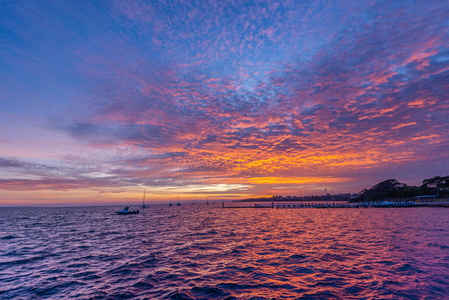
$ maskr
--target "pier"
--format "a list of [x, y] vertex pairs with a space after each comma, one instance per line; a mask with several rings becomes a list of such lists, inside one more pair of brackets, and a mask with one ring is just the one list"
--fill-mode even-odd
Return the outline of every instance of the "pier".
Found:
[[275, 202], [267, 203], [256, 203], [251, 206], [240, 206], [236, 205], [226, 206], [222, 201], [222, 208], [233, 208], [237, 209], [248, 208], [258, 209], [261, 208], [284, 209], [317, 209], [328, 208], [326, 209], [335, 208], [377, 208], [422, 207], [449, 207], [449, 199], [438, 199], [426, 200], [419, 199], [411, 201], [409, 200], [397, 201], [383, 201], [361, 202], [322, 202], [318, 203], [308, 202], [300, 203], [302, 202], [288, 203]]

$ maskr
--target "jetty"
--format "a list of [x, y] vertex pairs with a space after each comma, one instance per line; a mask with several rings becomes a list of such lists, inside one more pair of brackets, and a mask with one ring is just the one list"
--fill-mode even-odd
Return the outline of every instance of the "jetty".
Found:
[[411, 200], [404, 200], [394, 201], [388, 200], [382, 201], [360, 202], [297, 202], [293, 203], [289, 202], [276, 202], [272, 201], [271, 203], [256, 203], [252, 205], [243, 206], [232, 204], [226, 207], [224, 202], [222, 202], [222, 208], [231, 209], [241, 209], [245, 208], [262, 209], [266, 208], [279, 209], [310, 209], [353, 208], [383, 208], [416, 207], [449, 207], [449, 199], [439, 199], [435, 198], [431, 199], [427, 198], [418, 198]]

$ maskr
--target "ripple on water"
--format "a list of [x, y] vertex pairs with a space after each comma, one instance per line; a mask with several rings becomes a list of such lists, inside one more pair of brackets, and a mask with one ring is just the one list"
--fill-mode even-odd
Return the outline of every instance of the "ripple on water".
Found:
[[222, 210], [218, 206], [198, 204], [173, 208], [154, 205], [139, 215], [122, 217], [113, 214], [114, 207], [38, 209], [8, 209], [0, 211], [0, 232], [8, 232], [1, 236], [0, 263], [0, 298], [97, 299], [111, 298], [166, 299], [279, 299], [283, 298], [306, 299], [380, 299], [384, 298], [411, 299], [442, 299], [449, 294], [449, 257], [447, 253], [449, 237], [448, 226], [449, 217], [445, 210], [428, 208], [353, 210], [256, 210]]

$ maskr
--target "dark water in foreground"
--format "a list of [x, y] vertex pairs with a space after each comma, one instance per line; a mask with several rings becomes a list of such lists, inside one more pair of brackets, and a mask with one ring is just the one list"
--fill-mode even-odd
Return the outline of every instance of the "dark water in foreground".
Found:
[[220, 205], [188, 204], [180, 206], [154, 205], [146, 209], [139, 215], [119, 216], [112, 211], [123, 207], [65, 208], [0, 208], [0, 299], [20, 298], [127, 299], [275, 299], [288, 298], [311, 299], [449, 299], [449, 209], [441, 208], [339, 209], [221, 209]]

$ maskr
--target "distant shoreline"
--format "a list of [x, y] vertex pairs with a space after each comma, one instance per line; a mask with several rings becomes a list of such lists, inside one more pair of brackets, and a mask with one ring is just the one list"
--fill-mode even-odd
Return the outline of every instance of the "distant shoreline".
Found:
[[321, 200], [299, 199], [288, 198], [282, 199], [261, 198], [260, 198], [256, 198], [252, 199], [236, 200], [232, 201], [233, 202], [321, 202], [325, 201], [332, 202], [342, 202], [347, 201], [349, 200], [333, 199], [325, 200]]
[[332, 201], [334, 202], [349, 201], [353, 200], [359, 194], [352, 194], [348, 193], [346, 194], [342, 194], [330, 195], [332, 194], [324, 195], [316, 195], [297, 197], [299, 196], [288, 196], [284, 197], [279, 195], [270, 197], [262, 197], [248, 198], [241, 200], [236, 200], [231, 202], [273, 202], [300, 202], [323, 201]]

